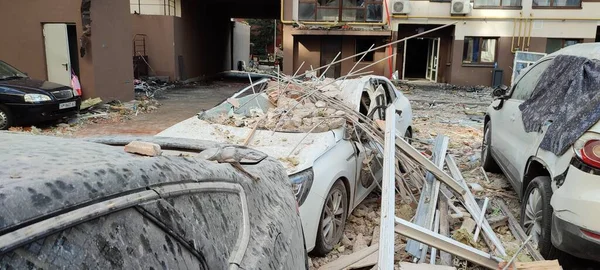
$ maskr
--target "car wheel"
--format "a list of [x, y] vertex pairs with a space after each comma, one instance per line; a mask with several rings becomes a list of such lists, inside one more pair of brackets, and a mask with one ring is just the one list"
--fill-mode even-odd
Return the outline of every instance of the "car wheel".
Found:
[[13, 121], [12, 116], [9, 110], [6, 106], [0, 105], [0, 130], [5, 130], [12, 126]]
[[330, 190], [325, 200], [324, 206], [322, 210], [321, 217], [317, 233], [317, 237], [315, 247], [312, 252], [318, 256], [324, 256], [332, 250], [339, 242], [343, 236], [346, 219], [348, 212], [348, 206], [347, 193], [344, 185], [341, 180], [337, 180]]
[[562, 252], [553, 246], [551, 240], [551, 232], [552, 216], [553, 210], [550, 201], [552, 194], [550, 183], [550, 178], [547, 176], [538, 176], [528, 186], [524, 195], [521, 208], [521, 225], [528, 236], [533, 233], [532, 242], [537, 244], [541, 255], [547, 259], [557, 259], [562, 256]]
[[484, 128], [484, 136], [482, 144], [481, 158], [481, 162], [482, 166], [485, 171], [495, 173], [499, 173], [500, 169], [498, 165], [491, 155], [491, 122], [487, 122]]

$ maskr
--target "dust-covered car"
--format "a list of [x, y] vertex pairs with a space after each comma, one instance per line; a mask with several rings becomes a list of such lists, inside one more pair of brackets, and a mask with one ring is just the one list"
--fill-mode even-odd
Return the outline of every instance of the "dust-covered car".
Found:
[[162, 138], [145, 138], [141, 140], [162, 145], [162, 155], [149, 157], [126, 153], [122, 145], [132, 142], [133, 138], [96, 139], [95, 142], [3, 132], [0, 136], [3, 147], [0, 157], [0, 269], [306, 269], [307, 263], [300, 220], [294, 197], [284, 169], [279, 162], [256, 150], [204, 141]]
[[[319, 99], [301, 98], [310, 95], [299, 85], [263, 80], [239, 92], [223, 103], [213, 108], [174, 125], [161, 132], [157, 136], [210, 140], [235, 144], [244, 144], [273, 156], [282, 162], [286, 168], [299, 205], [308, 250], [317, 255], [326, 255], [342, 240], [346, 219], [350, 212], [363, 201], [376, 186], [382, 175], [382, 147], [360, 135], [358, 130], [347, 124], [344, 110], [335, 110], [330, 104], [341, 102], [350, 110], [362, 113], [366, 117], [376, 120], [385, 120], [385, 108], [393, 103], [397, 111], [396, 133], [400, 136], [412, 138], [412, 111], [408, 99], [385, 77], [369, 75], [354, 79], [338, 80], [327, 78], [320, 81], [303, 81], [298, 83], [320, 93], [330, 99]], [[241, 97], [244, 91], [251, 93], [265, 91]]]
[[522, 73], [511, 88], [499, 88], [494, 92], [495, 100], [488, 109], [485, 118], [484, 136], [482, 151], [482, 166], [490, 172], [504, 172], [522, 200], [521, 223], [526, 232], [533, 235], [532, 242], [537, 243], [541, 254], [547, 259], [566, 257], [567, 253], [575, 256], [600, 262], [600, 85], [600, 43], [589, 43], [570, 46], [544, 57]]

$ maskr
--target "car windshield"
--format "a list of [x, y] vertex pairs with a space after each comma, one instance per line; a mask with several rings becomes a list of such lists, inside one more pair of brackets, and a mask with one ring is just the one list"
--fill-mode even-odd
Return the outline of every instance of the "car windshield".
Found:
[[19, 78], [25, 78], [28, 76], [27, 75], [13, 67], [6, 63], [2, 61], [0, 61], [0, 80], [5, 80]]

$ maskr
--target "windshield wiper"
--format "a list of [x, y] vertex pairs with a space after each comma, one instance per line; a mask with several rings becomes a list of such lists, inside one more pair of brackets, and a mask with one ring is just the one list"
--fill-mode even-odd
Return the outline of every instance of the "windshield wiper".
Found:
[[9, 80], [13, 79], [26, 78], [26, 76], [16, 75], [11, 75], [9, 76], [4, 76], [0, 77], [0, 80]]

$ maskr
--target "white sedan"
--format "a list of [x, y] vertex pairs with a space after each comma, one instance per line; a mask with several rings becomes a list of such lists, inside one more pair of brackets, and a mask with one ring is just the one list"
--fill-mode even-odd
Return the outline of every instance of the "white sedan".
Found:
[[[358, 142], [349, 138], [346, 124], [341, 127], [322, 132], [307, 133], [303, 132], [273, 132], [269, 130], [255, 130], [252, 142], [249, 146], [281, 160], [287, 171], [298, 203], [305, 236], [307, 250], [317, 255], [326, 255], [341, 240], [347, 216], [377, 185], [375, 180], [380, 181], [381, 171], [379, 151], [372, 151], [366, 148], [382, 147], [367, 141]], [[348, 106], [374, 119], [385, 119], [384, 111], [387, 105], [394, 103], [398, 114], [396, 127], [399, 135], [412, 138], [412, 111], [408, 100], [387, 78], [378, 76], [367, 76], [356, 79], [349, 79], [336, 84], [341, 91], [339, 95]], [[249, 132], [251, 128], [207, 122], [204, 116], [212, 114], [232, 112], [231, 104], [225, 102], [220, 105], [197, 116], [185, 120], [161, 132], [157, 136], [210, 140], [220, 142], [239, 143]], [[266, 100], [266, 94], [252, 94], [238, 99], [242, 106], [246, 103], [258, 105], [263, 112], [268, 111], [266, 107], [271, 106], [269, 102], [254, 102], [255, 95], [262, 95], [261, 100]], [[370, 164], [374, 174], [364, 168], [363, 161]], [[290, 160], [290, 154], [294, 154], [294, 160]], [[371, 147], [364, 147], [365, 143]]]

